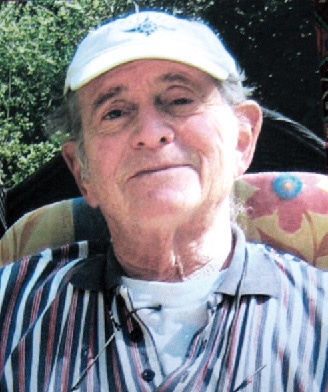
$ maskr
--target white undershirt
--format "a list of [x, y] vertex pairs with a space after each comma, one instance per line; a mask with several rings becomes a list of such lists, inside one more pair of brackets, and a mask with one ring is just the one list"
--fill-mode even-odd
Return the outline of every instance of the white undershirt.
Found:
[[143, 309], [137, 311], [137, 314], [150, 331], [158, 351], [160, 360], [166, 375], [170, 373], [183, 363], [184, 358], [192, 337], [198, 330], [206, 324], [207, 318], [207, 300], [213, 289], [222, 278], [224, 271], [216, 274], [213, 273], [206, 276], [196, 277], [191, 280], [177, 283], [157, 282], [151, 282], [122, 277], [122, 284], [128, 288], [132, 301], [134, 309], [144, 307], [149, 307], [161, 305], [161, 310]]

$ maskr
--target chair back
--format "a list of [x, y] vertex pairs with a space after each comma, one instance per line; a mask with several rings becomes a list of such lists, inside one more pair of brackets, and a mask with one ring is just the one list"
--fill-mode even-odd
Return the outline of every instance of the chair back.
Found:
[[[235, 198], [243, 207], [237, 216], [237, 221], [244, 230], [247, 240], [255, 242], [262, 242], [276, 248], [296, 255], [319, 268], [328, 269], [328, 177], [321, 174], [301, 172], [284, 173], [278, 172], [265, 172], [254, 174], [246, 174], [235, 182], [234, 191]], [[74, 198], [44, 206], [24, 215], [5, 233], [0, 242], [0, 259], [2, 264], [17, 260], [27, 255], [37, 253], [46, 248], [54, 248], [65, 244], [83, 240], [107, 240], [110, 235], [105, 221], [99, 210], [90, 208], [82, 198]]]

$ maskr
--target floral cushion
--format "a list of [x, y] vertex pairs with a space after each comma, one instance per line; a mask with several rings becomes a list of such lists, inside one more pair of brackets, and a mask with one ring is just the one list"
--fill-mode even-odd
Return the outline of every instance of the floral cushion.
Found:
[[247, 174], [235, 183], [235, 195], [244, 205], [245, 213], [239, 215], [237, 219], [246, 232], [248, 240], [256, 242], [262, 242], [282, 250], [296, 255], [320, 268], [328, 269], [328, 177], [320, 174], [299, 172], [281, 173], [267, 173]]
[[[268, 173], [246, 174], [236, 181], [234, 191], [236, 199], [244, 205], [243, 212], [239, 213], [237, 221], [244, 229], [248, 241], [262, 242], [287, 252], [293, 253], [320, 268], [328, 269], [328, 177], [320, 174], [300, 172], [286, 173], [266, 172]], [[19, 259], [26, 255], [36, 253], [45, 248], [49, 247], [53, 248], [64, 244], [87, 239], [106, 239], [109, 235], [105, 221], [98, 210], [94, 210], [87, 206], [83, 198], [76, 198], [45, 206], [25, 215], [8, 230], [0, 242], [0, 260], [2, 264]]]

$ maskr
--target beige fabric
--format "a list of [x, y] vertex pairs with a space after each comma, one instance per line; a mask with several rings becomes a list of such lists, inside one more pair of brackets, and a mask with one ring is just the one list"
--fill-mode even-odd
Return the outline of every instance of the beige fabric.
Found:
[[0, 242], [0, 264], [5, 264], [9, 262], [21, 259], [24, 256], [35, 254], [44, 249], [50, 247], [52, 248], [61, 245], [74, 242], [73, 218], [72, 211], [72, 203], [70, 199], [60, 202], [45, 206], [31, 212], [25, 215], [16, 222], [4, 235]]

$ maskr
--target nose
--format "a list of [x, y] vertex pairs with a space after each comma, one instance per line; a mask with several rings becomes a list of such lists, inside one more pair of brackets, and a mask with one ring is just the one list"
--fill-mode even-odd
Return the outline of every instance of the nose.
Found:
[[163, 117], [155, 108], [148, 107], [143, 110], [139, 110], [138, 117], [135, 126], [135, 130], [132, 137], [132, 141], [133, 147], [138, 149], [143, 148], [148, 148], [153, 149], [161, 147], [167, 144], [172, 143], [175, 137], [173, 126], [167, 121]]

